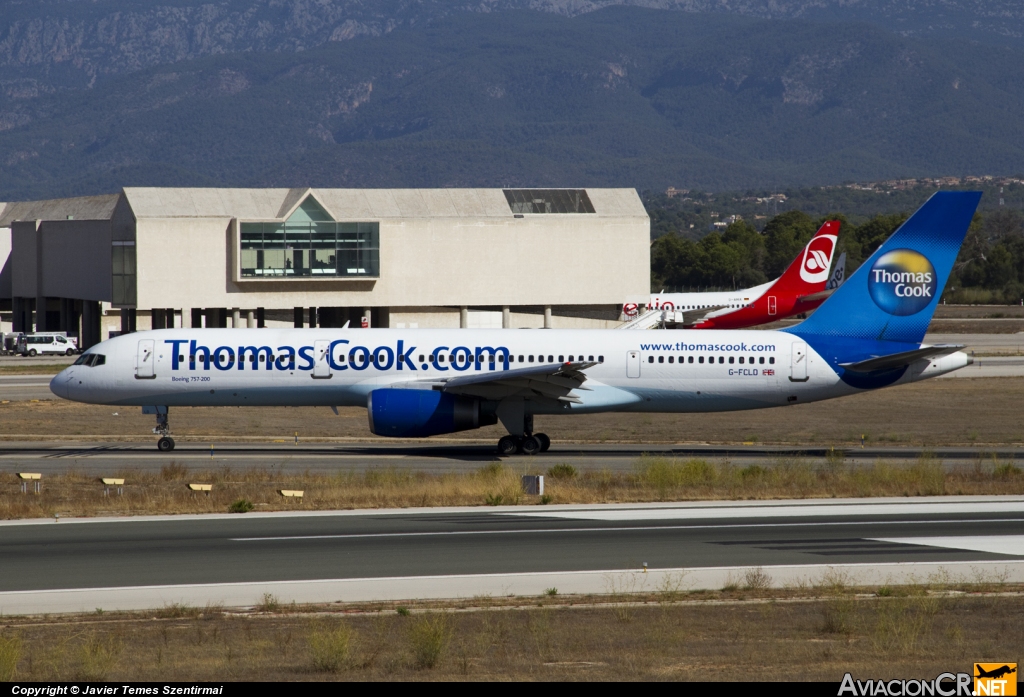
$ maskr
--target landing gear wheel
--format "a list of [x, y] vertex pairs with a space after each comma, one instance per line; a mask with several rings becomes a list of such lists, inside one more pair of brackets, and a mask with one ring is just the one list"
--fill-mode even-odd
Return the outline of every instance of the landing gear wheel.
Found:
[[159, 451], [164, 452], [170, 451], [174, 449], [175, 445], [174, 440], [168, 436], [164, 436], [158, 440], [157, 446]]
[[536, 436], [530, 436], [525, 438], [524, 438], [521, 444], [521, 450], [524, 455], [537, 455], [542, 449], [542, 443]]
[[498, 445], [499, 454], [507, 456], [515, 455], [519, 450], [519, 439], [511, 435], [507, 435], [499, 440]]
[[550, 449], [551, 442], [550, 438], [545, 434], [541, 433], [537, 433], [533, 435], [541, 444], [541, 452], [546, 452]]

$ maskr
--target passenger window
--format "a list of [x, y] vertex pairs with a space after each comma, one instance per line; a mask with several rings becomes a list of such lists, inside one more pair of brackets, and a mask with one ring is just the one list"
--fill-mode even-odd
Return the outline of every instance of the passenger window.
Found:
[[438, 356], [438, 360], [440, 363], [444, 363], [445, 361], [445, 357], [443, 354], [439, 354]]
[[648, 362], [650, 363], [654, 363], [654, 358], [653, 356], [649, 356], [648, 358]]
[[424, 355], [420, 354], [418, 358], [419, 358], [419, 362], [422, 363], [424, 362]]
[[739, 364], [744, 364], [744, 357], [740, 356], [739, 359]]
[[[185, 361], [185, 357], [184, 355], [180, 355], [178, 358], [179, 362], [183, 362]], [[243, 359], [244, 361], [244, 356]]]
[[594, 357], [595, 356], [591, 355], [588, 358], [589, 363], [594, 361]]
[[759, 357], [759, 364], [762, 364], [762, 366], [765, 362], [765, 360], [763, 356], [761, 357]]
[[599, 363], [603, 363], [604, 361], [605, 360], [603, 355], [602, 355], [598, 357], [598, 361]]
[[774, 357], [770, 357], [769, 359], [769, 363], [771, 364], [775, 364], [775, 359]]
[[[190, 363], [195, 361], [195, 355], [190, 354], [188, 357]], [[252, 358], [251, 356], [250, 358]]]
[[700, 356], [698, 360], [699, 365], [704, 363], [704, 357], [702, 356]]
[[723, 364], [725, 359], [723, 358], [725, 357], [720, 356], [718, 360], [719, 365], [720, 364]]
[[735, 360], [735, 357], [731, 356], [730, 356], [728, 361], [730, 365], [731, 364], [734, 364]]
[[571, 362], [575, 361], [574, 360], [574, 356], [573, 355], [569, 355], [568, 357], [568, 361]]
[[693, 356], [689, 356], [687, 362], [691, 364], [695, 361], [694, 360]]
[[534, 357], [533, 355], [529, 355], [528, 357], [528, 361], [531, 363], [535, 362], [534, 361]]
[[563, 355], [559, 355], [558, 358], [558, 362], [560, 363], [564, 363], [565, 361], [564, 357]]
[[662, 364], [664, 363], [664, 356], [659, 356], [658, 358], [658, 362]]
[[548, 357], [548, 361], [549, 363], [554, 362], [553, 356], [549, 355]]
[[673, 356], [669, 356], [668, 361], [670, 364], [674, 363], [674, 358]]
[[526, 361], [524, 361], [524, 357], [523, 355], [519, 355], [518, 360], [521, 363]]

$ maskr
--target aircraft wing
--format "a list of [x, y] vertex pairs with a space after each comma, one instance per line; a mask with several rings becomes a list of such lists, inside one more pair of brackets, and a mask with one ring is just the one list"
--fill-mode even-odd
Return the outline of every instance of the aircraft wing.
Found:
[[949, 354], [964, 348], [964, 345], [941, 344], [924, 347], [914, 350], [876, 357], [857, 362], [838, 364], [845, 369], [857, 373], [866, 373], [903, 367], [908, 365], [914, 361]]
[[580, 403], [580, 399], [570, 393], [574, 390], [590, 390], [582, 384], [588, 379], [583, 371], [597, 364], [596, 362], [567, 362], [561, 364], [551, 363], [503, 371], [490, 371], [477, 374], [429, 380], [433, 387], [445, 392], [498, 400], [513, 396], [528, 398], [542, 397], [561, 402]]

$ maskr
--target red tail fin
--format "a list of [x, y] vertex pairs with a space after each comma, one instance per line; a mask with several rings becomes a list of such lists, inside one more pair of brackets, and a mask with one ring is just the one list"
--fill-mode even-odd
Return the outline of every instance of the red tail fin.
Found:
[[840, 221], [826, 221], [785, 271], [775, 282], [767, 292], [775, 295], [792, 293], [801, 296], [825, 290], [835, 250], [840, 225]]

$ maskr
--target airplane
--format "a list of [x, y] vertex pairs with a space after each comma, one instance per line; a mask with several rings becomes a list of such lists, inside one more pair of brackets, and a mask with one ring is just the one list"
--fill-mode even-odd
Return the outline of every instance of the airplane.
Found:
[[[779, 278], [759, 286], [733, 291], [716, 292], [653, 294], [647, 301], [626, 303], [622, 309], [628, 323], [619, 328], [628, 329], [649, 328], [654, 325], [700, 329], [738, 329], [761, 325], [816, 309], [832, 292], [828, 285], [838, 286], [845, 274], [845, 254], [831, 279], [829, 275], [841, 222], [833, 220], [825, 222]], [[648, 308], [646, 312], [639, 310], [643, 304]]]
[[58, 397], [86, 403], [140, 407], [156, 417], [159, 450], [173, 450], [168, 408], [183, 406], [327, 406], [362, 406], [367, 409], [370, 432], [385, 437], [417, 438], [454, 433], [500, 422], [509, 433], [497, 443], [500, 454], [534, 454], [547, 450], [551, 439], [533, 429], [535, 415], [611, 412], [701, 413], [778, 407], [839, 397], [943, 375], [973, 362], [958, 346], [921, 344], [981, 195], [977, 192], [942, 191], [935, 194], [805, 321], [781, 330], [621, 331], [617, 330], [329, 329], [168, 329], [118, 336], [94, 346], [52, 380], [50, 388]]

